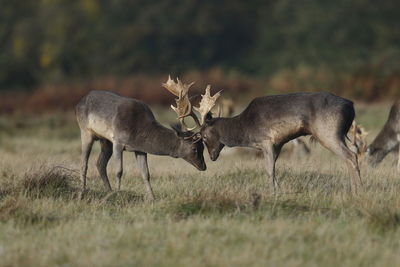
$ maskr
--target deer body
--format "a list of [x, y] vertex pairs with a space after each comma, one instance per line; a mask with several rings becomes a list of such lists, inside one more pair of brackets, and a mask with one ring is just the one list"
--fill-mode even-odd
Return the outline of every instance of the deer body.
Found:
[[209, 113], [201, 130], [202, 139], [206, 145], [212, 160], [216, 160], [221, 150], [225, 145], [231, 147], [235, 146], [254, 147], [262, 150], [266, 161], [266, 169], [272, 180], [274, 188], [278, 185], [275, 176], [275, 162], [283, 145], [291, 140], [303, 135], [312, 135], [324, 146], [345, 160], [353, 172], [353, 185], [354, 191], [361, 180], [356, 154], [346, 146], [345, 137], [355, 116], [353, 105], [351, 101], [339, 97], [328, 93], [300, 93], [260, 97], [253, 100], [242, 113], [232, 118], [212, 118]]
[[131, 98], [126, 98], [107, 91], [92, 91], [87, 96], [83, 97], [76, 107], [76, 114], [78, 123], [81, 131], [82, 151], [82, 165], [81, 169], [82, 191], [86, 190], [86, 180], [87, 166], [93, 142], [99, 140], [101, 144], [101, 151], [97, 163], [97, 168], [107, 190], [112, 190], [108, 180], [106, 168], [111, 155], [114, 154], [117, 162], [117, 169], [118, 189], [120, 189], [121, 178], [122, 174], [122, 151], [127, 151], [134, 152], [147, 189], [151, 199], [155, 198], [149, 181], [150, 177], [147, 162], [147, 153], [158, 155], [167, 155], [176, 158], [183, 158], [200, 170], [206, 170], [203, 155], [203, 144], [192, 139], [192, 133], [177, 133], [172, 130], [165, 127], [158, 123], [150, 109], [145, 103]]
[[389, 115], [388, 119], [382, 129], [372, 143], [368, 146], [367, 153], [367, 160], [370, 165], [375, 165], [381, 162], [388, 153], [396, 149], [399, 150], [398, 167], [400, 171], [400, 98], [392, 106]]

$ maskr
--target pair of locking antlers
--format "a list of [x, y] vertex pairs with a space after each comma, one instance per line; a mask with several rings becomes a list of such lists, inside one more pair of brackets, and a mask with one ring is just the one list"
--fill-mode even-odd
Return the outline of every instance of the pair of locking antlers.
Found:
[[[220, 97], [221, 91], [217, 92], [214, 96], [211, 96], [210, 91], [211, 88], [209, 84], [205, 90], [205, 94], [203, 95], [199, 105], [199, 107], [194, 107], [194, 111], [190, 101], [189, 96], [189, 88], [195, 83], [183, 84], [178, 77], [176, 83], [169, 75], [167, 82], [161, 85], [174, 95], [178, 97], [178, 99], [175, 99], [176, 103], [176, 107], [171, 104], [171, 108], [176, 112], [181, 123], [188, 131], [193, 130], [198, 127], [201, 127], [204, 123], [205, 118], [208, 112], [214, 107], [217, 100]], [[187, 127], [185, 123], [184, 118], [189, 116], [193, 118], [196, 124], [196, 126], [192, 128]], [[194, 112], [195, 109], [200, 115], [200, 120]]]

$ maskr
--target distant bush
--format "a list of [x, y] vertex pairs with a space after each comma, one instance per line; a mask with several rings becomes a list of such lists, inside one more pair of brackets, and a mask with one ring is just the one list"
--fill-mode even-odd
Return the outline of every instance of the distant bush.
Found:
[[[189, 72], [179, 77], [184, 82], [196, 81], [191, 91], [192, 95], [203, 93], [207, 84], [211, 85], [212, 91], [223, 90], [223, 96], [232, 98], [236, 103], [244, 104], [254, 97], [270, 94], [279, 94], [304, 91], [328, 91], [353, 100], [374, 101], [400, 97], [400, 74], [392, 73], [385, 75], [379, 74], [371, 70], [354, 73], [338, 73], [325, 69], [315, 69], [303, 66], [292, 70], [283, 70], [268, 78], [246, 76], [242, 75], [229, 75], [219, 69], [212, 70], [205, 72]], [[23, 92], [3, 94], [0, 98], [0, 113], [30, 112], [37, 113], [56, 111], [72, 111], [80, 98], [92, 90], [109, 90], [128, 97], [132, 97], [154, 105], [168, 106], [174, 102], [174, 97], [161, 87], [161, 83], [166, 81], [168, 74], [151, 76], [145, 75], [135, 75], [120, 79], [114, 76], [110, 76], [87, 81], [58, 84], [51, 84], [39, 87], [31, 93]]]
[[109, 75], [126, 77], [135, 73], [144, 73], [154, 75], [169, 72], [181, 74], [193, 70], [205, 71], [214, 68], [220, 68], [229, 73], [242, 73], [255, 76], [274, 75], [286, 70], [293, 71], [304, 65], [314, 68], [325, 68], [336, 73], [353, 73], [375, 65], [373, 76], [390, 73], [400, 69], [400, 52], [398, 44], [400, 37], [398, 13], [400, 2], [396, 0], [385, 0], [378, 3], [373, 0], [347, 1], [300, 0], [258, 1], [224, 0], [215, 1], [173, 0], [156, 1], [138, 0], [133, 1], [123, 0], [112, 1], [100, 0], [72, 1], [65, 0], [49, 1], [25, 0], [21, 1], [1, 1], [0, 18], [0, 89], [31, 88], [39, 85], [78, 79], [86, 80]]

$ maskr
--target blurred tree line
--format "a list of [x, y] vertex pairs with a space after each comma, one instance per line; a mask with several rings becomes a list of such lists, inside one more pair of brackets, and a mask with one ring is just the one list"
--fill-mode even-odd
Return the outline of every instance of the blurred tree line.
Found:
[[381, 73], [398, 72], [400, 65], [400, 21], [399, 16], [400, 0], [338, 0], [334, 1], [314, 0], [255, 0], [251, 1], [229, 0], [165, 0], [161, 1], [137, 0], [0, 0], [0, 88], [29, 88], [39, 84], [64, 81], [74, 79], [89, 79], [105, 75], [125, 76], [134, 73], [146, 73], [150, 74], [169, 73], [177, 74], [193, 70], [206, 70], [212, 68], [219, 68], [233, 75], [237, 73], [249, 75], [271, 75], [284, 69], [295, 69], [301, 66], [317, 69], [322, 68], [337, 72], [356, 72], [366, 68]]

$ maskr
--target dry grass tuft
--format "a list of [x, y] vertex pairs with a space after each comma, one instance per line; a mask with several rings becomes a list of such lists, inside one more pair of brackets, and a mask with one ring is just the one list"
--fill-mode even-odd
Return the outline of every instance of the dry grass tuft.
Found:
[[50, 167], [42, 165], [36, 170], [30, 170], [26, 172], [23, 178], [20, 183], [19, 188], [25, 193], [31, 196], [41, 197], [66, 198], [71, 197], [73, 193], [77, 191], [71, 184], [78, 179], [77, 174], [69, 170], [62, 167]]

